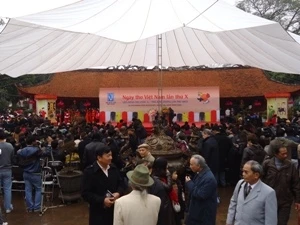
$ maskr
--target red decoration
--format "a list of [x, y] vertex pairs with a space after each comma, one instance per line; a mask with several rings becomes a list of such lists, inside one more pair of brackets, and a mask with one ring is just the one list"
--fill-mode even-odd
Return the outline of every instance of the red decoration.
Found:
[[61, 99], [57, 104], [57, 106], [60, 110], [58, 111], [60, 111], [58, 116], [58, 120], [60, 124], [61, 124], [64, 119], [62, 115], [62, 108], [64, 107], [64, 103]]
[[63, 108], [64, 107], [64, 103], [61, 99], [57, 104], [57, 105], [59, 108]]
[[233, 104], [233, 102], [228, 100], [228, 101], [225, 102], [225, 105], [228, 106], [232, 106]]
[[92, 123], [93, 122], [92, 119], [92, 110], [91, 109], [87, 109], [86, 112], [86, 119], [87, 123]]
[[91, 106], [91, 103], [88, 101], [87, 100], [84, 104], [85, 107], [87, 108]]
[[34, 104], [36, 102], [34, 100], [30, 99], [28, 103], [30, 104]]
[[262, 105], [262, 103], [260, 101], [256, 100], [255, 100], [253, 104], [253, 105], [257, 107]]

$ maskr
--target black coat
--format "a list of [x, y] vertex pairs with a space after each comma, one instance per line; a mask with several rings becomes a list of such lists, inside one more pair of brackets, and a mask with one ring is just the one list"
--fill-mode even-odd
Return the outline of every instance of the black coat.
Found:
[[123, 167], [123, 163], [119, 155], [119, 152], [120, 150], [116, 143], [117, 142], [113, 139], [108, 143], [108, 147], [111, 149], [112, 153], [112, 163], [117, 166], [118, 169], [121, 169]]
[[172, 184], [169, 176], [167, 180], [168, 184], [160, 180], [157, 176], [153, 176], [154, 183], [149, 189], [149, 194], [155, 195], [161, 199], [161, 204], [159, 213], [158, 218], [157, 225], [175, 225], [175, 214], [171, 200], [169, 196], [169, 194], [172, 188]]
[[137, 150], [139, 144], [138, 141], [138, 137], [135, 135], [129, 135], [129, 145], [131, 149], [133, 154], [135, 155], [136, 154], [136, 150]]
[[232, 139], [233, 146], [232, 147], [228, 155], [228, 165], [229, 169], [228, 176], [228, 180], [231, 185], [235, 186], [240, 179], [241, 171], [240, 169], [243, 151], [247, 144], [247, 140], [245, 139], [240, 135], [235, 135]]
[[111, 166], [108, 171], [108, 178], [104, 173], [97, 163], [98, 162], [94, 162], [94, 164], [86, 168], [84, 172], [82, 184], [82, 195], [83, 199], [89, 203], [89, 225], [113, 225], [113, 206], [109, 208], [104, 208], [104, 200], [106, 195], [108, 189], [111, 193], [117, 192], [123, 194], [125, 189], [124, 184], [116, 167], [112, 165]]
[[85, 168], [90, 165], [91, 165], [95, 162], [97, 157], [96, 156], [96, 148], [97, 150], [100, 146], [104, 146], [106, 145], [99, 140], [93, 140], [93, 141], [86, 145], [84, 151], [83, 155], [83, 159], [82, 164], [83, 164], [83, 168]]
[[241, 163], [241, 167], [242, 169], [244, 165], [247, 161], [252, 160], [257, 161], [261, 166], [265, 158], [267, 153], [266, 152], [262, 147], [261, 145], [257, 144], [258, 145], [252, 144], [254, 145], [249, 146], [244, 149], [243, 155]]
[[219, 153], [218, 144], [214, 136], [211, 136], [203, 140], [203, 143], [202, 148], [200, 153], [205, 159], [207, 164], [214, 175], [215, 175], [218, 173], [219, 169]]
[[79, 141], [78, 148], [78, 152], [80, 159], [81, 167], [83, 170], [83, 156], [86, 145], [90, 143], [91, 142], [90, 138], [86, 137], [80, 142]]
[[230, 151], [233, 145], [232, 142], [225, 134], [218, 133], [215, 135], [215, 139], [217, 140], [219, 151], [219, 170], [220, 172], [224, 172], [226, 167], [226, 165], [228, 158], [229, 151]]
[[216, 225], [217, 203], [217, 182], [215, 178], [209, 168], [204, 169], [191, 180], [186, 183], [186, 187], [189, 193], [189, 199], [190, 199], [188, 211], [188, 215], [186, 221], [186, 225]]

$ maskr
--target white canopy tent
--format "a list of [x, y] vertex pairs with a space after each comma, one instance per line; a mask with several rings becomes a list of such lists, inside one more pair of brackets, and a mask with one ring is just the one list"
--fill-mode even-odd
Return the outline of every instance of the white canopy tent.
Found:
[[[25, 74], [50, 73], [97, 67], [106, 67], [122, 65], [154, 66], [158, 65], [159, 47], [162, 51], [162, 66], [167, 67], [194, 66], [220, 64], [236, 64], [247, 65], [277, 72], [300, 73], [300, 44], [277, 23], [260, 18], [244, 12], [220, 0], [87, 0], [83, 0], [43, 12], [9, 19], [0, 35], [0, 72], [15, 77]], [[161, 35], [161, 47], [159, 44], [158, 35]]]
[[53, 0], [49, 1], [33, 0], [28, 0], [24, 1], [20, 0], [0, 0], [0, 15], [4, 17], [10, 17], [8, 18], [17, 17], [28, 15], [45, 11], [61, 7], [77, 2], [82, 1], [80, 0]]
[[300, 36], [290, 32], [288, 32], [295, 40], [296, 41], [300, 44]]

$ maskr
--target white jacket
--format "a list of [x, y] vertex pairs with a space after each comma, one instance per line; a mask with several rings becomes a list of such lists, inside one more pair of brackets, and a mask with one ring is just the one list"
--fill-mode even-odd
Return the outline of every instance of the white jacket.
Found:
[[114, 220], [113, 225], [157, 225], [158, 215], [159, 211], [161, 202], [160, 198], [150, 194], [147, 194], [147, 199], [142, 199], [140, 191], [133, 190], [131, 193], [116, 200], [114, 208]]

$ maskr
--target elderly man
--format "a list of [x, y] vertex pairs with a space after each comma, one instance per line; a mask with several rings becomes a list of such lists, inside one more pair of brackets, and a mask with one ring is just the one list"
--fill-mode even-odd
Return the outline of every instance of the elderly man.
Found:
[[141, 225], [139, 224], [148, 225], [155, 225], [157, 224], [159, 209], [160, 211], [161, 200], [156, 196], [147, 193], [147, 188], [152, 185], [154, 182], [150, 175], [149, 171], [147, 167], [143, 165], [138, 165], [133, 171], [129, 171], [127, 174], [132, 191], [131, 193], [118, 199], [115, 203], [114, 220], [114, 225]]
[[144, 143], [144, 144], [139, 145], [138, 148], [138, 152], [140, 156], [143, 161], [146, 161], [152, 164], [154, 163], [155, 158], [152, 156], [150, 151], [151, 147], [147, 144]]
[[216, 225], [217, 201], [217, 182], [213, 174], [210, 169], [207, 165], [204, 158], [199, 155], [193, 155], [190, 160], [190, 167], [192, 171], [196, 174], [192, 181], [188, 175], [185, 179], [186, 181], [186, 186], [190, 197], [190, 201], [188, 209], [188, 214], [186, 220], [186, 225], [195, 225], [199, 224], [204, 225]]
[[236, 186], [232, 197], [230, 203], [228, 211], [226, 225], [242, 225], [246, 224], [265, 225], [277, 225], [277, 203], [275, 191], [270, 187], [261, 181], [260, 178], [262, 176], [263, 170], [262, 166], [256, 161], [250, 160], [244, 164], [243, 169], [243, 180], [240, 180]]
[[297, 170], [290, 160], [288, 160], [288, 151], [286, 145], [281, 141], [275, 138], [273, 145], [274, 157], [265, 161], [263, 164], [264, 175], [262, 179], [263, 181], [275, 190], [277, 196], [278, 208], [278, 225], [287, 225], [290, 215], [291, 206], [295, 201], [295, 209], [299, 211], [300, 209], [300, 182], [298, 172]]

